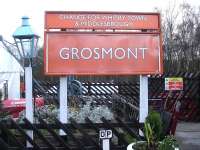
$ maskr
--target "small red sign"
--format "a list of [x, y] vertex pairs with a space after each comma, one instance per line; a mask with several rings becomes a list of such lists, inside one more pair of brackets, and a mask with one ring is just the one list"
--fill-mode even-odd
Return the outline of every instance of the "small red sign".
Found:
[[165, 90], [183, 90], [183, 78], [179, 77], [176, 77], [172, 78], [165, 78]]
[[159, 23], [160, 18], [160, 14], [158, 13], [121, 13], [111, 12], [113, 13], [105, 12], [60, 12], [52, 11], [54, 12], [49, 11], [51, 12], [46, 12], [45, 19], [45, 28], [48, 29], [61, 29], [59, 28], [68, 29], [118, 29], [122, 30], [139, 29], [159, 29], [160, 27], [160, 21]]

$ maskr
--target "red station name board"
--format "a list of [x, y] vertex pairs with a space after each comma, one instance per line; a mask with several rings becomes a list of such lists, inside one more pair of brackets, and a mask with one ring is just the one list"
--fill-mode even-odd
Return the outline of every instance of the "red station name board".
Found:
[[[159, 14], [131, 13], [107, 13], [85, 12], [46, 12], [45, 19], [45, 51], [44, 55], [45, 63], [45, 73], [48, 75], [112, 75], [117, 74], [121, 75], [142, 74], [158, 74], [162, 73], [162, 50], [161, 43]], [[153, 30], [153, 32], [148, 32], [145, 30]], [[104, 30], [102, 31], [95, 31], [93, 30]], [[115, 29], [115, 32], [112, 30]]]

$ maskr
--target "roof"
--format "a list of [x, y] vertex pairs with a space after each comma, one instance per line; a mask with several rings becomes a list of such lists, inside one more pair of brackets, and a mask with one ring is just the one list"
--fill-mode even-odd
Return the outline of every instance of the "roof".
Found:
[[12, 73], [19, 72], [23, 72], [23, 69], [14, 57], [10, 55], [4, 46], [3, 45], [1, 41], [0, 44], [0, 73]]

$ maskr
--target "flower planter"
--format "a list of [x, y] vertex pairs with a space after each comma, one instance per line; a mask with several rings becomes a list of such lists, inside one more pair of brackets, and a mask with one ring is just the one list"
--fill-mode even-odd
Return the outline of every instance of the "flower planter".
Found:
[[[139, 144], [146, 143], [146, 141], [137, 141], [139, 142], [134, 142], [128, 145], [127, 150], [134, 150], [133, 146], [136, 144]], [[174, 147], [174, 150], [179, 150], [179, 148], [178, 147]]]
[[137, 141], [139, 142], [134, 142], [128, 145], [127, 150], [134, 150], [133, 147], [136, 143], [145, 143], [147, 141]]

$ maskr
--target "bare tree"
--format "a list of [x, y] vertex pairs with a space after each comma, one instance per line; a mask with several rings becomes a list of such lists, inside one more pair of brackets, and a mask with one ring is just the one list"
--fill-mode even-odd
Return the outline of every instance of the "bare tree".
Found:
[[199, 24], [200, 18], [200, 7], [198, 11], [193, 7], [186, 3], [184, 3], [179, 6], [178, 12], [175, 8], [175, 6], [172, 6], [167, 9], [163, 17], [163, 34], [164, 56], [164, 60], [165, 70], [168, 71], [174, 71], [176, 70], [177, 72], [182, 71], [196, 71], [200, 69], [199, 61], [200, 49], [200, 22]]

